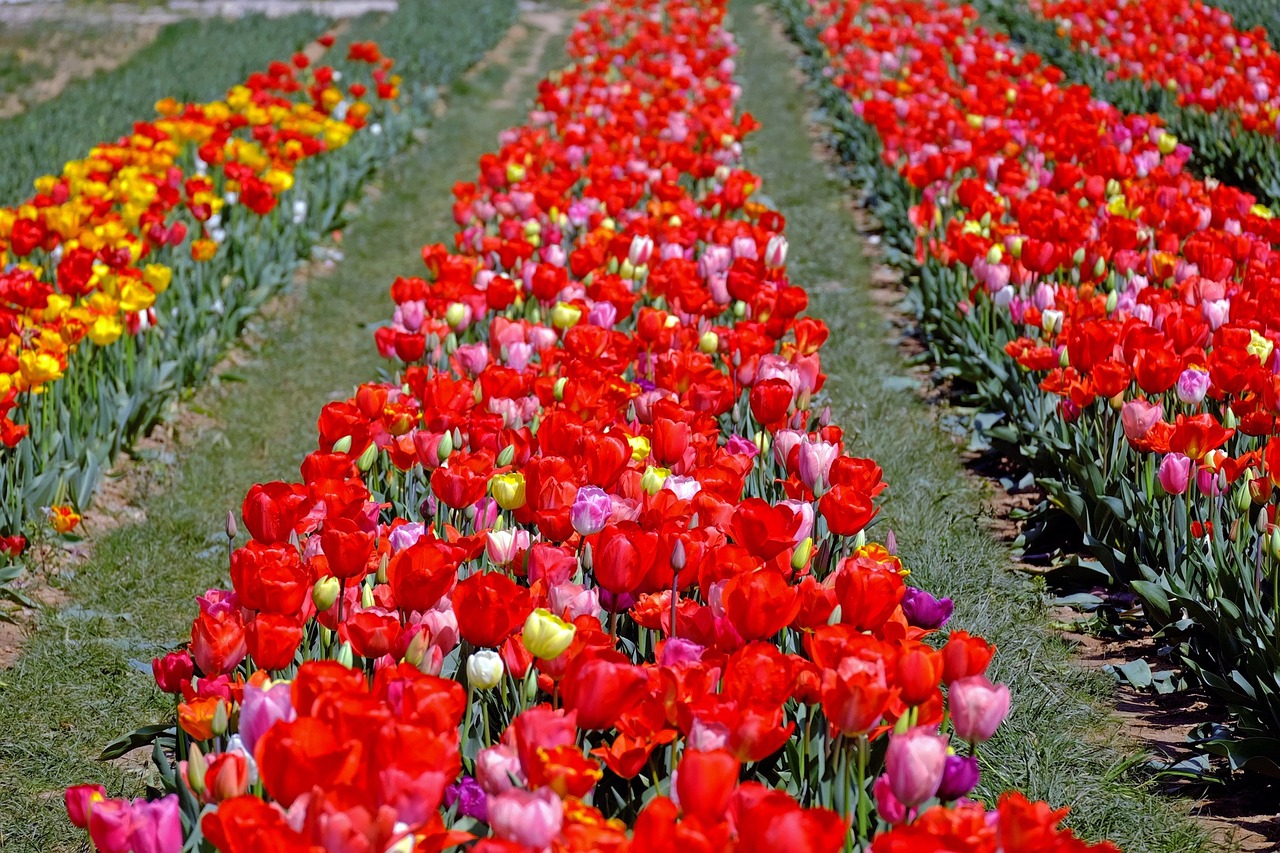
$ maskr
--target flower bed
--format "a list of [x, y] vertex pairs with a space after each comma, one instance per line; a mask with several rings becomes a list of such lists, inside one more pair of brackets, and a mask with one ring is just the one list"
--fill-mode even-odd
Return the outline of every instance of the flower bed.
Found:
[[167, 794], [152, 802], [112, 800], [93, 785], [67, 791], [69, 815], [105, 851], [204, 843], [221, 850], [435, 850], [479, 838], [473, 850], [840, 849], [855, 842], [875, 850], [1096, 850], [1056, 827], [1064, 814], [1010, 793], [993, 810], [965, 799], [978, 781], [977, 751], [1009, 712], [1009, 691], [983, 675], [995, 649], [962, 631], [942, 636], [952, 603], [904, 583], [908, 572], [889, 548], [865, 540], [883, 484], [875, 462], [844, 454], [844, 433], [821, 412], [823, 323], [803, 316], [806, 294], [787, 279], [783, 216], [752, 199], [761, 181], [741, 165], [741, 141], [755, 122], [735, 117], [734, 42], [722, 25], [723, 2], [669, 0], [659, 4], [602, 4], [585, 11], [568, 44], [574, 64], [543, 81], [530, 122], [503, 135], [500, 152], [482, 158], [478, 180], [455, 187], [456, 249], [424, 247], [425, 276], [395, 280], [393, 321], [375, 337], [397, 374], [321, 411], [317, 447], [302, 464], [302, 482], [255, 485], [239, 516], [251, 539], [230, 554], [232, 588], [202, 595], [189, 646], [153, 662], [157, 685], [175, 696], [178, 725], [143, 728], [107, 750], [111, 756], [150, 742]]
[[1269, 752], [1280, 729], [1280, 646], [1276, 641], [1275, 537], [1276, 415], [1274, 342], [1280, 334], [1273, 310], [1275, 219], [1253, 197], [1227, 185], [1194, 179], [1184, 168], [1192, 154], [1152, 116], [1125, 115], [1079, 86], [1064, 85], [1061, 72], [973, 24], [977, 12], [965, 6], [877, 3], [875, 8], [819, 3], [789, 6], [790, 22], [830, 79], [826, 102], [846, 117], [839, 123], [846, 155], [862, 164], [899, 251], [914, 253], [925, 316], [941, 363], [971, 382], [981, 403], [1006, 415], [993, 434], [1016, 444], [1041, 473], [1052, 502], [1078, 523], [1093, 568], [1132, 585], [1145, 603], [1147, 616], [1174, 645], [1179, 658], [1231, 707], [1238, 743], [1211, 740], [1205, 747], [1231, 755], [1233, 765], [1275, 771]]
[[0, 532], [17, 536], [43, 506], [87, 503], [100, 474], [122, 447], [155, 422], [165, 402], [203, 376], [263, 301], [286, 286], [311, 245], [341, 222], [342, 209], [396, 143], [383, 124], [399, 121], [381, 105], [396, 97], [396, 83], [375, 45], [360, 45], [343, 64], [350, 80], [328, 66], [312, 68], [303, 53], [251, 76], [222, 100], [198, 105], [161, 100], [156, 120], [136, 123], [132, 135], [93, 148], [85, 158], [67, 163], [60, 175], [38, 179], [34, 197], [0, 212], [0, 238], [6, 265], [0, 283]]

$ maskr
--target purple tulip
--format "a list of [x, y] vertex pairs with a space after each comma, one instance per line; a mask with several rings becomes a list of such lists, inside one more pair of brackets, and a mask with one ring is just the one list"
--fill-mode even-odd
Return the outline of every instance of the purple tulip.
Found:
[[951, 598], [938, 599], [926, 591], [918, 588], [907, 586], [901, 605], [905, 617], [911, 626], [932, 630], [940, 628], [950, 619], [954, 609], [954, 604]]
[[570, 511], [571, 522], [574, 529], [583, 537], [598, 533], [607, 524], [613, 509], [612, 499], [606, 491], [594, 486], [582, 486], [578, 490]]
[[450, 785], [446, 789], [444, 795], [445, 807], [449, 808], [458, 802], [458, 814], [487, 822], [488, 815], [487, 808], [487, 796], [475, 778], [468, 776], [463, 776], [461, 780]]
[[976, 787], [980, 775], [977, 757], [964, 757], [957, 755], [947, 755], [942, 781], [937, 793], [939, 799], [945, 801], [954, 801], [966, 796]]

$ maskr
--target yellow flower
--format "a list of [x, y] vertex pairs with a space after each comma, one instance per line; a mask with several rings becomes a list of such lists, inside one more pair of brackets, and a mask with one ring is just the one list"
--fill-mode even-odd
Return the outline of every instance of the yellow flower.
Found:
[[533, 611], [526, 620], [521, 640], [531, 655], [544, 660], [554, 659], [564, 652], [572, 643], [576, 630], [574, 625], [562, 620], [543, 607]]
[[49, 508], [49, 521], [54, 530], [60, 534], [66, 534], [73, 530], [81, 521], [81, 516], [70, 505], [56, 505]]
[[33, 392], [38, 392], [43, 384], [59, 379], [63, 374], [63, 369], [58, 359], [46, 353], [28, 350], [19, 355], [19, 370], [24, 381]]
[[172, 278], [172, 269], [162, 264], [148, 264], [143, 271], [143, 278], [156, 294], [164, 293], [170, 285]]
[[114, 317], [100, 316], [94, 319], [89, 329], [88, 336], [93, 343], [99, 346], [107, 346], [117, 341], [123, 332], [123, 327], [119, 320]]
[[490, 481], [493, 497], [500, 507], [505, 510], [514, 510], [526, 505], [526, 487], [525, 480], [522, 474], [517, 472], [493, 476]]
[[551, 313], [552, 324], [557, 328], [564, 330], [572, 327], [578, 323], [582, 315], [582, 309], [567, 302], [560, 301], [554, 306]]
[[648, 494], [653, 495], [662, 489], [666, 479], [671, 473], [669, 469], [649, 465], [646, 469], [642, 477], [641, 486]]
[[651, 447], [649, 439], [643, 436], [628, 436], [627, 440], [631, 450], [631, 457], [633, 461], [642, 461], [650, 455]]
[[1261, 363], [1266, 364], [1274, 349], [1274, 343], [1270, 340], [1256, 331], [1251, 331], [1251, 339], [1249, 343], [1246, 347], [1247, 351], [1259, 359]]
[[324, 132], [324, 139], [327, 146], [331, 151], [345, 146], [350, 140], [353, 130], [350, 126], [340, 122], [330, 122], [326, 124]]
[[155, 303], [155, 294], [145, 282], [133, 279], [127, 279], [122, 287], [120, 297], [120, 308], [129, 313], [146, 310]]

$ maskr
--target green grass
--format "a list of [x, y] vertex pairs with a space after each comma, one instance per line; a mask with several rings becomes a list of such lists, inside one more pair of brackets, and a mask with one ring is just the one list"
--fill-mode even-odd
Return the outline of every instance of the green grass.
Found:
[[[311, 280], [292, 311], [259, 331], [266, 343], [231, 381], [199, 398], [219, 425], [194, 441], [175, 467], [158, 471], [159, 481], [141, 506], [148, 521], [97, 538], [92, 558], [61, 582], [69, 601], [59, 612], [43, 612], [18, 664], [0, 676], [0, 849], [16, 852], [73, 849], [82, 843], [81, 834], [66, 822], [61, 803], [61, 786], [78, 781], [100, 781], [114, 794], [138, 794], [145, 777], [140, 764], [101, 764], [93, 760], [107, 741], [136, 726], [165, 719], [172, 707], [138, 668], [156, 654], [184, 639], [195, 610], [192, 596], [226, 581], [223, 519], [255, 481], [296, 477], [298, 463], [315, 444], [315, 419], [324, 403], [375, 376], [380, 366], [367, 325], [390, 317], [387, 289], [396, 275], [417, 273], [421, 244], [452, 238], [450, 189], [455, 181], [473, 178], [479, 154], [494, 147], [499, 130], [522, 119], [524, 107], [490, 109], [508, 75], [526, 57], [533, 38], [524, 38], [498, 63], [454, 85], [446, 114], [433, 124], [425, 144], [413, 147], [386, 167], [383, 193], [369, 203], [344, 240], [345, 261], [331, 274]], [[562, 60], [560, 37], [539, 61], [538, 77]], [[522, 87], [521, 98], [532, 97], [535, 76]], [[459, 43], [475, 43], [470, 32], [452, 34]]]
[[737, 65], [744, 90], [743, 107], [763, 122], [763, 129], [747, 139], [747, 164], [763, 176], [763, 192], [787, 216], [791, 278], [811, 292], [810, 312], [828, 322], [833, 334], [823, 353], [834, 420], [847, 428], [850, 452], [880, 461], [890, 486], [881, 532], [891, 527], [915, 583], [957, 601], [952, 627], [984, 635], [1000, 647], [991, 676], [1009, 683], [1016, 699], [1013, 713], [999, 737], [984, 748], [984, 796], [1009, 787], [1072, 809], [1070, 823], [1090, 839], [1112, 838], [1128, 853], [1178, 853], [1207, 849], [1205, 840], [1177, 803], [1163, 799], [1130, 768], [1144, 759], [1134, 745], [1116, 734], [1119, 722], [1105, 707], [1113, 689], [1104, 676], [1086, 673], [1072, 662], [1069, 647], [1048, 629], [1043, 595], [1031, 580], [1012, 571], [1009, 552], [985, 526], [991, 487], [965, 472], [953, 441], [937, 428], [935, 415], [912, 390], [890, 326], [869, 294], [870, 270], [850, 213], [851, 189], [814, 158], [807, 127], [814, 104], [801, 90], [788, 46], [766, 26], [753, 0], [734, 0], [732, 25], [743, 49]]

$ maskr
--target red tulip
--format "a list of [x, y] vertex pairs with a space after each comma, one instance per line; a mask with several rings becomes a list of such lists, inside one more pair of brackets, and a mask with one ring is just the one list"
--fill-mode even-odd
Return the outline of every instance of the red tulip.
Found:
[[424, 536], [414, 544], [391, 557], [387, 569], [387, 575], [397, 606], [403, 610], [422, 612], [432, 609], [452, 588], [457, 576], [458, 564], [446, 545], [437, 540]]
[[476, 573], [458, 583], [451, 597], [460, 635], [474, 646], [482, 648], [496, 648], [519, 629], [534, 607], [528, 590], [500, 572]]

